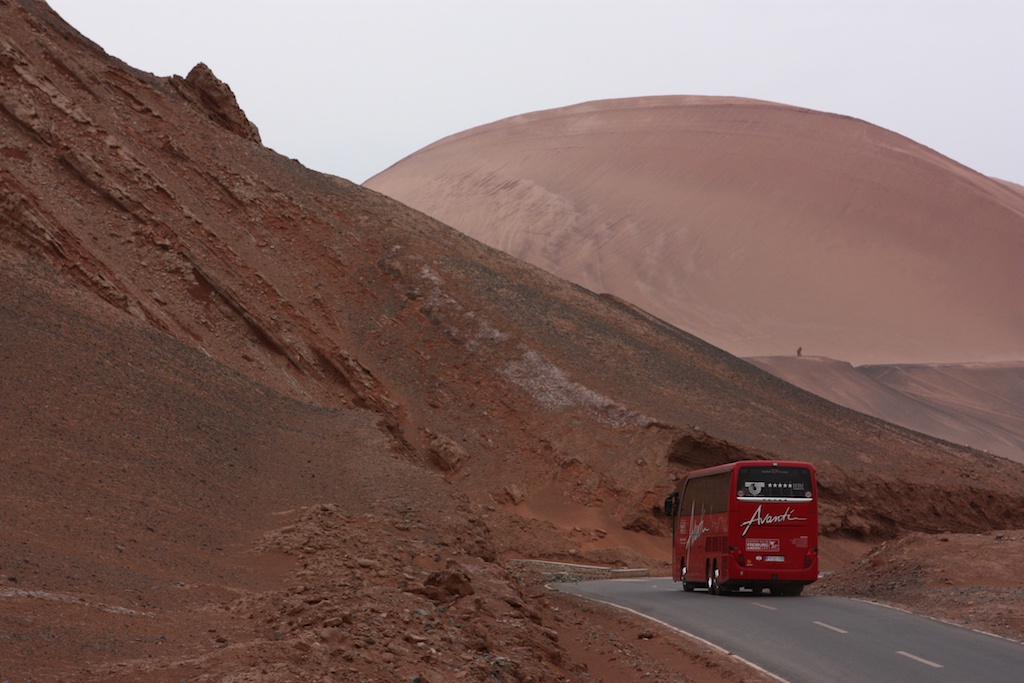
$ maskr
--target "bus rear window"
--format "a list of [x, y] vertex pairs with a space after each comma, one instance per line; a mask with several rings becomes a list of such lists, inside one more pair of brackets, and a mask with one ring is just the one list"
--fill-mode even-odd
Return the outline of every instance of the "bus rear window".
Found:
[[799, 467], [756, 466], [740, 468], [737, 480], [737, 497], [750, 498], [812, 499], [813, 494], [810, 469]]

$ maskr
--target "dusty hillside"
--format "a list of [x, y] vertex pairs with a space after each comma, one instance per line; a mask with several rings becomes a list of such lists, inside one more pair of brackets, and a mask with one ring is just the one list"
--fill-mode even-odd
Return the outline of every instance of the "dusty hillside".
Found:
[[1012, 185], [990, 179], [904, 137], [856, 119], [755, 100], [677, 96], [598, 101], [508, 118], [445, 138], [405, 158], [365, 183], [496, 247], [594, 291], [612, 293], [738, 356], [792, 355], [801, 346], [806, 352], [856, 363], [918, 363], [1020, 360], [1024, 357], [1024, 307], [1019, 272], [1024, 256], [1024, 197]]
[[[760, 358], [759, 366], [800, 387], [822, 386], [818, 395], [891, 422], [1015, 459], [1023, 457], [1024, 411], [1008, 387], [1016, 381], [1012, 364], [1024, 361], [1024, 293], [1019, 272], [1024, 259], [1024, 196], [1017, 185], [987, 178], [903, 137], [855, 119], [759, 101], [708, 97], [654, 97], [589, 103], [510, 118], [448, 137], [418, 151], [365, 183], [476, 238], [596, 292], [609, 292], [736, 355]], [[971, 405], [958, 410], [964, 386], [952, 372], [931, 374], [926, 405], [917, 405], [919, 395], [888, 396], [901, 388], [857, 380], [832, 387], [833, 372], [812, 378], [813, 364], [792, 362], [799, 353], [855, 364], [970, 364], [962, 370], [973, 377]], [[976, 372], [977, 363], [992, 363], [985, 372]]]
[[[819, 400], [612, 297], [594, 295], [502, 254], [377, 193], [312, 172], [264, 147], [227, 86], [201, 65], [184, 78], [144, 74], [110, 58], [38, 2], [0, 2], [0, 330], [0, 435], [0, 516], [1, 677], [12, 680], [293, 680], [353, 676], [369, 680], [587, 680], [579, 649], [539, 593], [506, 571], [505, 559], [524, 556], [663, 566], [666, 538], [655, 509], [674, 476], [694, 466], [748, 456], [807, 458], [820, 466], [825, 533], [878, 538], [907, 529], [984, 531], [1024, 524], [1024, 471], [1018, 465], [922, 437]], [[690, 675], [676, 667], [663, 681]]]
[[952, 442], [966, 445], [1024, 463], [1024, 362], [937, 365], [933, 364], [907, 365], [857, 366], [825, 358], [786, 356], [747, 358], [749, 362], [810, 392], [839, 404], [870, 415], [884, 416], [887, 421]]

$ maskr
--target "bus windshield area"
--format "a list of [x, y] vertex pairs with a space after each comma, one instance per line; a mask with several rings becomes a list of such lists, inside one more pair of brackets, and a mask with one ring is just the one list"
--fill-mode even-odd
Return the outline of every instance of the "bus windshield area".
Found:
[[813, 496], [810, 472], [807, 468], [767, 466], [740, 467], [737, 480], [737, 498], [766, 498], [808, 500]]

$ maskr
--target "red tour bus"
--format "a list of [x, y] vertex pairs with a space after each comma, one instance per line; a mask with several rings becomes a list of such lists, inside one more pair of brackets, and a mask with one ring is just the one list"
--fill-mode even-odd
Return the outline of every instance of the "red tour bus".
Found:
[[688, 473], [665, 501], [665, 514], [673, 519], [673, 579], [682, 582], [685, 591], [705, 586], [711, 594], [726, 594], [743, 587], [759, 591], [766, 589], [777, 595], [800, 595], [804, 586], [815, 581], [818, 575], [818, 525], [816, 480], [813, 466], [805, 462], [781, 461], [740, 461]]

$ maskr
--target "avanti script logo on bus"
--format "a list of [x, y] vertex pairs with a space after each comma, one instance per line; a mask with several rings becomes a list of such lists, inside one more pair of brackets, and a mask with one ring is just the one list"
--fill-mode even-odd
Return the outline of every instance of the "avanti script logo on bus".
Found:
[[686, 542], [686, 549], [688, 554], [693, 543], [709, 530], [704, 521], [704, 512], [702, 507], [702, 513], [699, 522], [694, 523], [695, 517], [695, 508], [691, 506], [690, 522], [691, 526]]
[[791, 507], [787, 507], [786, 511], [778, 515], [762, 514], [762, 505], [758, 505], [750, 519], [740, 524], [743, 529], [742, 536], [746, 536], [751, 527], [755, 525], [760, 526], [791, 521], [806, 521], [806, 518], [802, 518], [795, 516], [795, 510]]

